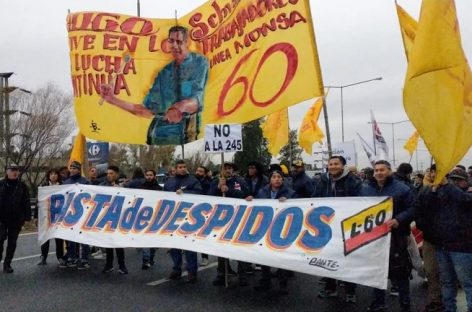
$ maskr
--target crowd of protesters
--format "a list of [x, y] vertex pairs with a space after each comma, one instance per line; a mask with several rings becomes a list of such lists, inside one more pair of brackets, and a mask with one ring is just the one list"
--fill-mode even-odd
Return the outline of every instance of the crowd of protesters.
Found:
[[[199, 166], [194, 174], [189, 174], [185, 160], [177, 161], [174, 167], [168, 171], [165, 184], [158, 184], [156, 170], [136, 168], [131, 178], [126, 180], [118, 166], [110, 165], [104, 177], [98, 177], [96, 168], [90, 168], [88, 178], [81, 175], [82, 164], [73, 161], [68, 167], [49, 170], [46, 174], [46, 181], [42, 186], [79, 183], [115, 187], [119, 186], [138, 189], [218, 196], [251, 200], [255, 198], [286, 200], [294, 198], [375, 196], [390, 196], [393, 200], [393, 218], [386, 223], [391, 232], [391, 242], [389, 264], [389, 277], [391, 284], [391, 293], [397, 293], [402, 311], [410, 311], [411, 306], [409, 285], [413, 267], [428, 280], [429, 302], [425, 311], [456, 311], [456, 299], [458, 286], [465, 290], [468, 310], [472, 311], [472, 167], [467, 168], [458, 165], [437, 185], [433, 185], [436, 169], [433, 164], [425, 173], [414, 173], [411, 165], [403, 162], [394, 173], [389, 162], [382, 160], [376, 162], [373, 167], [360, 170], [346, 166], [346, 160], [341, 156], [331, 156], [326, 172], [311, 178], [307, 174], [302, 159], [292, 162], [291, 173], [285, 165], [272, 164], [269, 169], [256, 162], [250, 163], [244, 172], [238, 171], [234, 164], [229, 162], [223, 164], [220, 175], [214, 174], [203, 166]], [[0, 183], [0, 261], [3, 256], [4, 241], [8, 240], [3, 266], [4, 273], [14, 273], [11, 265], [18, 237], [24, 223], [32, 220], [28, 188], [19, 178], [19, 167], [12, 164], [6, 167], [6, 176]], [[106, 258], [103, 274], [113, 272], [115, 253], [118, 263], [118, 273], [128, 274], [125, 262], [125, 250], [121, 248], [99, 248], [55, 238], [56, 254], [59, 268], [75, 268], [82, 270], [90, 268], [89, 257]], [[278, 281], [278, 290], [281, 295], [288, 294], [288, 282], [293, 273], [279, 268], [275, 274], [270, 267], [238, 261], [236, 273], [231, 267], [227, 259], [219, 257], [214, 286], [225, 286], [225, 273], [237, 276], [241, 287], [248, 285], [247, 276], [254, 273], [254, 267], [263, 273], [255, 291], [266, 291], [272, 287], [272, 280], [275, 276]], [[170, 254], [173, 264], [169, 279], [173, 281], [182, 277], [183, 255], [186, 259], [187, 281], [191, 283], [197, 282], [198, 257], [196, 252], [171, 248]], [[338, 286], [345, 285], [345, 302], [356, 304], [356, 284], [324, 278], [319, 281], [325, 285], [317, 296], [322, 299], [338, 296]], [[384, 290], [374, 289], [368, 311], [386, 311]], [[154, 264], [155, 248], [144, 248], [142, 252], [142, 270], [150, 269]], [[49, 248], [49, 241], [41, 245], [41, 257], [38, 265], [46, 265]], [[202, 254], [201, 266], [208, 265], [208, 255]], [[417, 239], [420, 235], [424, 238], [421, 242]], [[417, 246], [421, 246], [421, 259], [420, 254]], [[37, 219], [37, 212], [33, 217]]]

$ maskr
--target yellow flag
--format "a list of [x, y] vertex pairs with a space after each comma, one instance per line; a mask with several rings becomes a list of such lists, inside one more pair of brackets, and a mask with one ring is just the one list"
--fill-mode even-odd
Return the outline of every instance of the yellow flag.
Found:
[[414, 42], [418, 25], [417, 21], [412, 18], [400, 5], [396, 4], [398, 18], [399, 18], [400, 27], [406, 56], [408, 61], [409, 55], [413, 47]]
[[418, 131], [415, 131], [412, 135], [407, 141], [404, 145], [403, 147], [409, 152], [410, 156], [412, 156], [418, 145], [420, 135], [419, 137], [419, 135]]
[[84, 135], [79, 131], [75, 138], [72, 149], [70, 157], [68, 164], [69, 165], [74, 161], [76, 161], [82, 164], [82, 174], [83, 172], [84, 164], [86, 160], [85, 158], [86, 146], [86, 139]]
[[[178, 145], [194, 141], [202, 134], [203, 124], [243, 123], [265, 116], [301, 102], [324, 94], [322, 76], [314, 32], [309, 0], [284, 1], [226, 0], [205, 1], [200, 7], [188, 7], [189, 13], [179, 18], [157, 19], [102, 12], [77, 12], [67, 15], [68, 40], [70, 51], [71, 75], [76, 115], [80, 130], [86, 137], [102, 141], [137, 144]], [[171, 28], [174, 35], [182, 36], [182, 51], [176, 54], [172, 52], [172, 44], [177, 40], [168, 33]], [[187, 29], [175, 28], [176, 24]]]
[[317, 124], [318, 120], [323, 104], [323, 97], [319, 97], [313, 105], [308, 111], [305, 116], [299, 130], [299, 143], [301, 147], [305, 150], [305, 152], [311, 155], [312, 153], [312, 147], [315, 142], [321, 142], [322, 138], [325, 136], [323, 132]]
[[461, 41], [454, 0], [423, 0], [420, 19], [413, 47], [409, 57], [409, 61], [403, 96], [405, 110], [418, 131], [436, 162], [437, 172], [434, 183], [438, 184], [442, 179], [463, 157], [467, 152], [472, 144], [472, 74], [461, 45]]
[[265, 121], [261, 126], [263, 131], [263, 135], [267, 140], [269, 144], [268, 148], [269, 152], [273, 155], [277, 155], [282, 147], [288, 144], [289, 135], [288, 113], [287, 109], [283, 109], [279, 111], [268, 115]]

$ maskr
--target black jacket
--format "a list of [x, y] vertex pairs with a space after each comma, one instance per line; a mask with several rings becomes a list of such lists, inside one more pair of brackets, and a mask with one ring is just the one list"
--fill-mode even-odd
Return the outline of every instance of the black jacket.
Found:
[[178, 189], [182, 189], [183, 193], [194, 194], [202, 194], [202, 187], [200, 182], [193, 176], [187, 174], [182, 176], [176, 175], [172, 177], [167, 180], [164, 186], [164, 191], [176, 192]]
[[424, 238], [437, 247], [451, 251], [472, 253], [472, 194], [464, 191], [452, 184], [448, 184], [441, 187], [435, 192], [429, 187], [422, 190], [419, 195], [415, 208], [415, 220], [418, 228], [423, 231]]
[[[249, 190], [244, 180], [239, 177], [233, 176], [226, 179], [226, 184], [229, 190], [225, 194], [226, 197], [233, 198], [244, 198], [250, 195]], [[218, 187], [219, 179], [215, 178], [211, 183], [209, 195], [216, 196], [222, 196], [222, 194]]]
[[157, 180], [149, 181], [145, 180], [140, 186], [139, 188], [141, 189], [152, 190], [157, 190], [155, 191], [163, 190], [163, 188], [159, 185]]
[[346, 168], [339, 178], [335, 179], [328, 174], [330, 173], [323, 174], [315, 186], [315, 191], [311, 197], [345, 197], [358, 196], [362, 183], [359, 179]]
[[210, 188], [211, 183], [211, 179], [210, 178], [205, 176], [200, 178], [197, 176], [195, 176], [197, 180], [201, 183], [202, 189], [202, 195], [208, 195]]
[[252, 178], [248, 176], [245, 177], [245, 181], [246, 185], [248, 188], [248, 190], [252, 196], [257, 196], [259, 190], [266, 186], [268, 183], [268, 179], [266, 176], [262, 175], [260, 175], [253, 188]]
[[[292, 198], [296, 198], [296, 195], [294, 191], [288, 187], [284, 183], [278, 191], [274, 199], [278, 199], [284, 197], [288, 199]], [[265, 199], [271, 199], [271, 189], [270, 185], [267, 185], [262, 188], [261, 188], [256, 196], [256, 198]]]
[[5, 179], [0, 180], [0, 222], [8, 226], [19, 227], [23, 226], [24, 223], [31, 220], [31, 210], [28, 186], [20, 180], [10, 180], [5, 178]]
[[415, 200], [414, 192], [407, 186], [403, 183], [396, 180], [389, 176], [384, 186], [380, 187], [374, 178], [367, 184], [363, 184], [360, 191], [359, 196], [389, 196], [393, 198], [393, 217], [399, 222], [400, 226], [397, 228], [392, 230], [392, 234], [400, 233], [399, 234], [408, 236], [411, 232], [410, 225], [413, 219]]
[[303, 172], [296, 174], [295, 173], [292, 177], [292, 187], [293, 189], [296, 193], [298, 198], [310, 198], [314, 192], [314, 186], [312, 181], [307, 175], [303, 170]]

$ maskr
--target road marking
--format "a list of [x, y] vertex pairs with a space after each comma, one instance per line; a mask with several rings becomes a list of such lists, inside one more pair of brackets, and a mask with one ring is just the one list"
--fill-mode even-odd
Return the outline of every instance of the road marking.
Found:
[[34, 232], [30, 233], [27, 233], [19, 234], [20, 238], [22, 236], [26, 236], [38, 234], [38, 232]]
[[[24, 260], [34, 258], [38, 258], [42, 255], [40, 254], [36, 254], [38, 255], [24, 256], [26, 257], [14, 258], [12, 261], [12, 262]], [[52, 252], [48, 253], [48, 255], [56, 254], [54, 253], [56, 252]]]
[[[151, 282], [150, 282], [145, 285], [150, 286], [157, 286], [159, 285], [170, 281], [170, 279], [166, 278], [155, 281]], [[214, 262], [204, 267], [200, 267], [198, 268], [198, 272], [215, 267], [219, 264], [216, 262]], [[182, 277], [184, 277], [188, 275], [188, 272], [183, 272]]]

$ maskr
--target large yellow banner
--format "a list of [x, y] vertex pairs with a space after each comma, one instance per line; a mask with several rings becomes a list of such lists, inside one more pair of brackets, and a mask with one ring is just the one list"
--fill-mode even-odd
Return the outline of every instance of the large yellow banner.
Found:
[[196, 140], [204, 123], [243, 123], [269, 114], [307, 99], [323, 95], [323, 86], [308, 0], [218, 0], [209, 2], [179, 19], [152, 19], [111, 13], [85, 12], [70, 14], [67, 19], [75, 109], [80, 131], [86, 136], [95, 140], [141, 144], [182, 144]]

